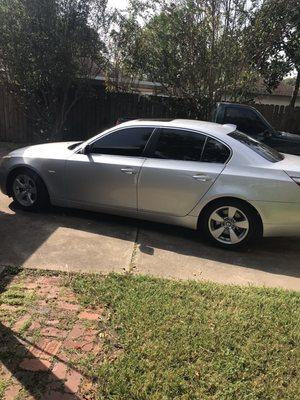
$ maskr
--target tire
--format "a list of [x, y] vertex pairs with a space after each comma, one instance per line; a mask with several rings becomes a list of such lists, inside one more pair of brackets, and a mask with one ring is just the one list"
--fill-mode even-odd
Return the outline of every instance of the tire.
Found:
[[36, 211], [44, 208], [49, 205], [49, 197], [47, 189], [44, 183], [37, 173], [29, 169], [20, 169], [13, 173], [10, 179], [10, 190], [14, 201], [18, 207], [24, 210], [29, 211]]
[[258, 214], [252, 208], [242, 201], [231, 199], [220, 199], [207, 206], [204, 211], [199, 222], [199, 228], [204, 235], [205, 238], [218, 247], [229, 249], [236, 249], [241, 248], [248, 244], [262, 235], [261, 222]]

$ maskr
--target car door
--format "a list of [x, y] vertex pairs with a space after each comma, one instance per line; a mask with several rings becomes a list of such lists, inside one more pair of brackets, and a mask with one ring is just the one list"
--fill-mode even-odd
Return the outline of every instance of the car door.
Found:
[[137, 207], [137, 197], [136, 188], [138, 176], [142, 165], [145, 159], [143, 155], [144, 149], [153, 131], [152, 127], [131, 127], [116, 130], [98, 138], [88, 146], [88, 152], [76, 153], [69, 158], [66, 163], [65, 177], [66, 197], [69, 202], [92, 205], [100, 208], [104, 208], [112, 209], [116, 208], [136, 211]]
[[148, 156], [141, 170], [138, 185], [138, 208], [139, 212], [162, 213], [177, 216], [185, 216], [192, 210], [213, 184], [224, 168], [226, 162], [230, 156], [230, 149], [219, 141], [198, 132], [180, 129], [166, 128], [162, 128], [154, 133]]

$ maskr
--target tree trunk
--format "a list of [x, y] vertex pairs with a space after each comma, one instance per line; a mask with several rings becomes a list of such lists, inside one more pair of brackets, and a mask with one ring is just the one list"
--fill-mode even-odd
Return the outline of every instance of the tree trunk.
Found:
[[296, 100], [298, 95], [300, 83], [300, 69], [299, 67], [297, 74], [297, 76], [294, 89], [293, 94], [291, 98], [290, 105], [290, 107], [294, 108], [295, 106]]

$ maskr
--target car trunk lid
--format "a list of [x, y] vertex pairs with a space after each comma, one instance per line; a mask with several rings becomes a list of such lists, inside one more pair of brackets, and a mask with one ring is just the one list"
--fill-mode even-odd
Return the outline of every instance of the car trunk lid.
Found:
[[284, 154], [284, 159], [281, 161], [274, 163], [273, 166], [274, 169], [279, 169], [284, 171], [291, 177], [296, 177], [300, 178], [300, 156], [297, 156], [288, 154]]

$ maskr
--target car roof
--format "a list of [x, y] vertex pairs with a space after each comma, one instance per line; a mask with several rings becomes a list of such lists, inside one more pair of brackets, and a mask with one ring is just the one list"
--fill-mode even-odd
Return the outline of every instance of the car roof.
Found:
[[162, 127], [179, 128], [196, 130], [201, 132], [218, 136], [228, 135], [230, 133], [236, 130], [236, 126], [231, 124], [226, 124], [222, 125], [217, 123], [205, 121], [186, 119], [135, 119], [121, 124], [118, 126], [123, 127], [145, 126]]

